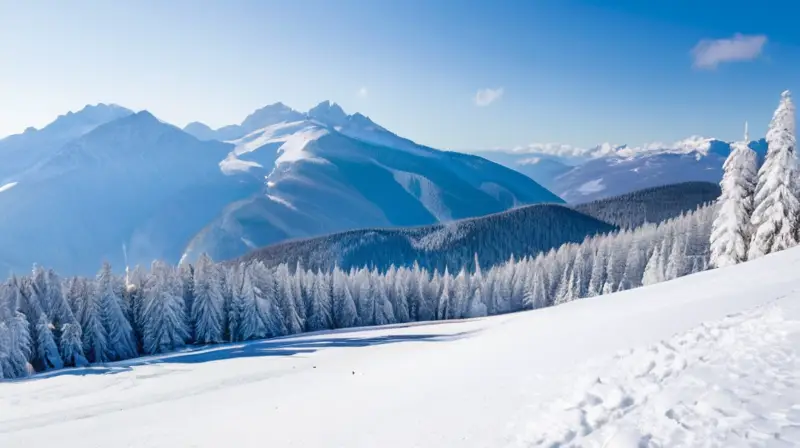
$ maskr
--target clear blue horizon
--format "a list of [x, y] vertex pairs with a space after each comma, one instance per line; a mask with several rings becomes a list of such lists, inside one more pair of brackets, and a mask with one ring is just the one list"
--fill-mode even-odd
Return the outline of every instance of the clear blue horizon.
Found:
[[750, 121], [751, 136], [762, 136], [783, 89], [800, 90], [800, 31], [795, 24], [800, 8], [787, 1], [667, 2], [566, 0], [524, 1], [425, 1], [390, 2], [365, 0], [249, 1], [199, 1], [75, 2], [0, 0], [0, 59], [5, 62], [0, 77], [0, 136], [21, 132], [28, 126], [41, 127], [67, 111], [100, 102], [118, 104], [136, 110], [146, 109], [163, 120], [181, 126], [196, 120], [214, 127], [237, 123], [256, 108], [279, 101], [303, 111], [325, 99], [338, 102], [348, 113], [361, 112], [400, 135], [437, 148], [461, 150], [508, 148], [535, 143], [553, 142], [585, 147], [604, 142], [639, 144], [655, 141], [672, 142], [695, 134], [729, 140], [741, 138], [744, 120]]

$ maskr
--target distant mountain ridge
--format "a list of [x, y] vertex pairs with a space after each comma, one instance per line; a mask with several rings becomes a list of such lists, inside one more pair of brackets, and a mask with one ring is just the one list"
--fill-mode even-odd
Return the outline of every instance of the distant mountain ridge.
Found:
[[[137, 113], [114, 105], [98, 105], [65, 115], [44, 128], [0, 140], [0, 157], [14, 159], [0, 168], [0, 268], [26, 272], [34, 262], [55, 268], [66, 274], [92, 274], [105, 259], [120, 269], [127, 264], [148, 264], [156, 257], [172, 262], [192, 258], [205, 251], [220, 260], [241, 255], [252, 248], [292, 238], [313, 236], [362, 227], [423, 225], [498, 212], [520, 205], [562, 200], [527, 177], [476, 156], [441, 151], [418, 145], [394, 134], [360, 114], [347, 115], [338, 105], [326, 101], [304, 114], [278, 103], [255, 111], [240, 124], [210, 131], [197, 123], [187, 127], [196, 137], [143, 111]], [[235, 137], [228, 143], [216, 139]]]
[[[486, 151], [477, 153], [522, 173], [540, 182], [568, 203], [575, 204], [618, 195], [647, 188], [686, 182], [704, 182], [719, 183], [722, 175], [722, 165], [731, 150], [731, 143], [709, 138], [692, 137], [670, 145], [655, 143], [639, 147], [617, 146], [605, 144], [590, 150], [580, 150], [564, 145], [523, 148], [516, 151]], [[767, 146], [765, 139], [750, 141], [749, 146], [762, 158], [766, 154]]]
[[658, 223], [678, 216], [682, 213], [692, 211], [699, 207], [715, 201], [721, 193], [720, 186], [714, 183], [704, 182], [686, 182], [675, 184], [648, 188], [617, 196], [597, 200], [571, 206], [575, 210], [622, 228], [634, 228], [646, 223]]
[[255, 250], [233, 262], [257, 259], [272, 267], [286, 262], [292, 266], [299, 262], [307, 269], [328, 271], [335, 266], [345, 270], [366, 266], [384, 271], [392, 265], [410, 267], [417, 262], [422, 268], [456, 271], [462, 268], [474, 269], [475, 255], [482, 267], [486, 268], [505, 262], [513, 255], [517, 257], [532, 256], [568, 243], [577, 243], [596, 234], [609, 232], [621, 228], [634, 228], [647, 222], [656, 223], [674, 218], [715, 200], [721, 192], [718, 185], [701, 182], [692, 182], [642, 190], [623, 195], [574, 206], [539, 204], [520, 207], [500, 213], [441, 224], [410, 228], [371, 228], [355, 230], [318, 237], [288, 241]]
[[483, 267], [489, 267], [508, 260], [513, 255], [521, 257], [558, 247], [567, 242], [579, 242], [588, 236], [613, 231], [617, 227], [561, 205], [551, 204], [537, 204], [516, 208], [500, 213], [441, 224], [410, 228], [380, 228], [355, 230], [318, 237], [285, 242], [255, 250], [236, 261], [257, 259], [272, 267], [286, 262], [292, 266], [299, 262], [307, 269], [331, 270], [335, 265], [345, 270], [366, 266], [384, 271], [392, 265], [410, 267], [416, 262], [422, 267], [442, 271], [447, 268], [454, 272], [462, 268], [474, 269], [475, 254]]

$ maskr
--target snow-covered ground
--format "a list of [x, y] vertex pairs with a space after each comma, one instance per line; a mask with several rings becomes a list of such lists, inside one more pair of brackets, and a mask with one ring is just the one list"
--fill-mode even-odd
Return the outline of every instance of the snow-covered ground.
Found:
[[471, 321], [388, 327], [311, 335], [214, 348], [56, 374], [0, 384], [0, 447], [24, 447], [56, 444], [61, 447], [141, 446], [352, 447], [713, 446], [797, 446], [800, 438], [800, 248], [734, 267], [701, 273], [670, 282], [542, 310]]

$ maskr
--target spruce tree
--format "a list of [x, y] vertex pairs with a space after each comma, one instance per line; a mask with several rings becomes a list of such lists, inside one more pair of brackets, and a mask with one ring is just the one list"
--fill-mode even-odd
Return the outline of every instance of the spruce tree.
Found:
[[102, 310], [101, 319], [107, 335], [106, 358], [110, 360], [122, 360], [136, 356], [137, 350], [135, 338], [132, 327], [123, 310], [123, 298], [118, 295], [118, 290], [115, 286], [115, 280], [109, 263], [105, 263], [97, 275], [95, 288], [96, 300]]
[[200, 344], [213, 344], [222, 342], [224, 333], [224, 304], [218, 271], [208, 255], [204, 253], [199, 258], [194, 268], [193, 287], [194, 298], [191, 310], [192, 314], [191, 321], [194, 325], [193, 331], [194, 341]]
[[755, 152], [748, 147], [749, 139], [746, 126], [744, 141], [733, 143], [732, 149], [723, 166], [724, 174], [720, 183], [721, 194], [717, 201], [717, 211], [710, 240], [711, 254], [711, 265], [715, 267], [724, 267], [746, 261], [751, 235], [751, 216], [753, 212], [753, 196], [755, 191], [757, 179], [757, 160]]
[[748, 259], [753, 259], [794, 246], [798, 243], [797, 222], [800, 211], [800, 203], [796, 195], [796, 164], [795, 109], [789, 91], [785, 91], [770, 123], [766, 138], [768, 145], [768, 150], [764, 163], [759, 170], [754, 199], [754, 209], [751, 220], [753, 231], [748, 252]]

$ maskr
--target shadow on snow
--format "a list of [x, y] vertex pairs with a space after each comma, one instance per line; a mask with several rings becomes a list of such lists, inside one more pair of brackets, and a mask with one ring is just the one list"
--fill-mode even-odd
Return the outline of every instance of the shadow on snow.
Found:
[[426, 334], [388, 335], [368, 337], [334, 337], [329, 333], [312, 333], [272, 339], [250, 341], [239, 343], [229, 343], [216, 346], [204, 346], [188, 348], [182, 351], [136, 358], [128, 360], [79, 368], [69, 368], [40, 373], [33, 376], [10, 381], [27, 381], [68, 375], [75, 376], [113, 374], [130, 371], [133, 367], [158, 364], [193, 364], [241, 358], [260, 357], [284, 357], [314, 353], [319, 349], [340, 348], [356, 348], [406, 342], [439, 342], [456, 340], [471, 335], [471, 330], [453, 334]]

